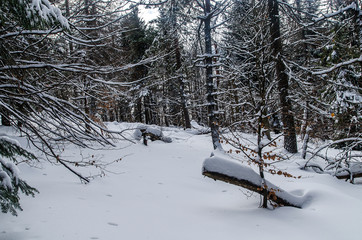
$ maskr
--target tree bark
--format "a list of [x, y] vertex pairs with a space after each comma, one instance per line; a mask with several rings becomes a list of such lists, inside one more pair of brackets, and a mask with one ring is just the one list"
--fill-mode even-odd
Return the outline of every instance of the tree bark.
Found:
[[267, 186], [265, 182], [264, 169], [264, 162], [262, 154], [263, 147], [262, 147], [261, 143], [263, 136], [262, 130], [263, 118], [263, 107], [259, 107], [261, 108], [259, 110], [260, 114], [258, 118], [258, 133], [257, 146], [258, 152], [257, 150], [258, 159], [257, 159], [259, 170], [259, 174], [262, 180], [261, 186], [263, 187], [261, 195], [263, 196], [262, 208], [267, 208], [268, 190]]
[[[66, 11], [65, 15], [68, 19], [70, 16], [70, 11], [69, 0], [65, 0], [65, 5]], [[70, 40], [69, 42], [69, 55], [71, 55], [73, 51], [74, 47], [73, 49], [73, 44]]]
[[215, 87], [213, 77], [212, 47], [211, 32], [211, 19], [212, 17], [210, 0], [205, 0], [205, 7], [204, 11], [205, 15], [204, 21], [205, 27], [204, 25], [205, 43], [205, 56], [206, 74], [207, 96], [208, 110], [209, 120], [209, 124], [211, 131], [212, 141], [214, 149], [221, 149], [221, 145], [219, 141], [219, 133], [216, 112], [216, 107]]
[[283, 124], [284, 142], [284, 147], [289, 153], [294, 153], [298, 152], [294, 119], [291, 102], [288, 96], [288, 91], [289, 87], [288, 76], [286, 73], [286, 68], [282, 60], [283, 45], [281, 40], [280, 25], [278, 5], [278, 0], [268, 0], [268, 7], [270, 22], [271, 42], [272, 54], [274, 58], [275, 64], [276, 75], [278, 80], [278, 86], [279, 96], [281, 111], [281, 116]]
[[151, 106], [151, 96], [148, 95], [144, 97], [144, 107], [145, 123], [148, 124], [154, 124], [152, 120], [153, 120]]
[[[240, 179], [230, 176], [221, 173], [204, 170], [203, 175], [213, 179], [216, 181], [217, 180], [221, 181], [238, 186], [245, 188], [249, 190], [257, 193], [263, 195], [265, 194], [265, 190], [262, 185], [257, 185], [246, 179]], [[270, 196], [272, 201], [281, 206], [290, 206], [298, 208], [301, 208], [302, 206], [298, 204], [292, 203], [287, 199], [283, 198], [282, 196], [278, 196], [277, 192], [275, 193], [268, 189], [267, 190], [267, 196]]]
[[309, 139], [309, 133], [311, 129], [308, 126], [305, 131], [305, 133], [303, 137], [303, 138], [302, 154], [301, 155], [304, 160], [306, 157], [308, 145]]
[[181, 53], [179, 41], [178, 28], [177, 9], [176, 0], [172, 0], [171, 3], [171, 8], [172, 6], [171, 12], [172, 14], [171, 19], [172, 23], [173, 43], [173, 48], [175, 51], [176, 68], [176, 72], [178, 75], [177, 79], [179, 87], [178, 92], [180, 96], [180, 102], [183, 115], [184, 123], [184, 127], [187, 128], [191, 128], [190, 118], [185, 94], [185, 88], [184, 79], [181, 72], [182, 64]]
[[360, 172], [356, 172], [358, 173], [354, 173], [350, 174], [351, 173], [346, 174], [342, 174], [336, 175], [336, 178], [341, 179], [346, 179], [346, 181], [349, 180], [353, 183], [355, 178], [360, 178], [362, 177], [362, 173]]
[[[181, 75], [178, 76], [179, 88], [179, 92], [180, 96], [181, 106], [183, 112], [184, 120], [184, 124], [185, 128], [191, 128], [190, 118], [189, 113], [187, 106], [186, 98], [185, 93], [185, 89], [184, 80], [181, 74], [181, 73], [177, 73]], [[178, 72], [181, 70], [182, 65], [180, 49], [179, 44], [177, 37], [174, 39], [175, 49], [176, 63], [176, 67]]]

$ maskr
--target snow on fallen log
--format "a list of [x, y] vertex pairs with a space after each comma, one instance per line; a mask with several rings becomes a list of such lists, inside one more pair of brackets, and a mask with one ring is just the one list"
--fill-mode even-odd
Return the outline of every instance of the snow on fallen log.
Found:
[[[226, 159], [221, 157], [213, 156], [204, 160], [202, 172], [203, 175], [213, 179], [222, 181], [248, 189], [248, 190], [262, 194], [263, 192], [262, 180], [259, 174], [258, 174], [252, 169], [250, 167], [244, 166], [240, 163], [230, 159]], [[301, 208], [306, 199], [305, 196], [296, 196], [289, 193], [276, 186], [268, 181], [266, 181], [268, 189], [268, 193], [269, 199], [279, 205], [284, 206], [290, 206], [294, 207]]]
[[351, 163], [348, 169], [347, 167], [338, 170], [335, 174], [335, 176], [339, 179], [343, 179], [350, 180], [353, 182], [355, 178], [359, 178], [362, 177], [362, 163], [358, 162], [359, 163]]
[[141, 125], [139, 126], [138, 126], [133, 135], [135, 139], [139, 141], [143, 138], [143, 144], [147, 146], [148, 139], [149, 140], [153, 141], [160, 140], [166, 143], [171, 143], [172, 141], [172, 139], [170, 137], [164, 136], [162, 130], [156, 127], [149, 126], [145, 125]]

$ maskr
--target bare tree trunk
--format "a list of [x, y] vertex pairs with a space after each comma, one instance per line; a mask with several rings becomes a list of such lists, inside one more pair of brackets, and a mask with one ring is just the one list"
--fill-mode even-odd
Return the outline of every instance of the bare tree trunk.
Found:
[[181, 72], [182, 64], [181, 54], [179, 42], [178, 27], [177, 13], [177, 9], [176, 0], [171, 0], [171, 22], [172, 26], [173, 42], [173, 49], [175, 50], [176, 70], [178, 85], [179, 89], [176, 89], [175, 93], [177, 92], [180, 96], [180, 101], [181, 109], [183, 114], [184, 126], [186, 128], [191, 128], [190, 118], [185, 94], [185, 88], [184, 79]]
[[[355, 10], [353, 12], [353, 24], [354, 22], [353, 29], [354, 27], [352, 34], [352, 44], [357, 47], [362, 51], [361, 36], [361, 20], [362, 22], [361, 15], [361, 11], [358, 0], [354, 0], [354, 2], [356, 6]], [[362, 63], [361, 64], [362, 66]]]
[[151, 100], [151, 96], [148, 95], [144, 97], [144, 107], [145, 123], [148, 124], [153, 124], [152, 119], [153, 119], [152, 117]]
[[258, 156], [257, 163], [258, 161], [259, 170], [259, 174], [261, 178], [262, 182], [261, 181], [262, 191], [261, 195], [263, 196], [262, 206], [263, 208], [267, 208], [268, 192], [268, 187], [265, 180], [264, 173], [264, 162], [262, 154], [263, 146], [262, 148], [261, 142], [263, 137], [262, 128], [263, 120], [263, 116], [262, 111], [263, 113], [263, 107], [261, 106], [260, 108], [258, 120], [258, 137], [257, 141], [258, 147], [257, 146], [258, 151], [257, 152]]
[[[184, 80], [181, 74], [178, 76], [179, 86], [179, 91], [181, 103], [181, 107], [183, 112], [184, 120], [184, 124], [185, 128], [191, 128], [191, 126], [188, 108], [187, 107], [187, 101], [186, 103], [185, 89]], [[176, 59], [176, 63], [177, 71], [180, 71], [182, 66], [180, 49], [179, 44], [177, 37], [174, 39], [175, 49]], [[180, 74], [182, 73], [177, 73]]]
[[307, 158], [306, 157], [308, 145], [309, 139], [309, 135], [311, 128], [307, 127], [305, 133], [305, 134], [303, 138], [302, 154], [301, 154], [303, 159]]
[[204, 11], [205, 15], [204, 21], [205, 27], [204, 25], [205, 43], [205, 54], [206, 76], [207, 94], [208, 110], [209, 120], [209, 124], [211, 131], [212, 141], [214, 149], [221, 149], [221, 145], [219, 141], [219, 135], [217, 119], [216, 112], [216, 107], [215, 86], [213, 78], [213, 61], [212, 63], [213, 56], [212, 52], [211, 29], [211, 20], [212, 16], [211, 9], [210, 0], [205, 0], [205, 7]]
[[[65, 5], [66, 11], [65, 15], [68, 19], [70, 16], [70, 11], [69, 0], [65, 0]], [[73, 44], [70, 40], [69, 42], [69, 55], [71, 55], [73, 51]]]
[[140, 97], [136, 100], [135, 113], [135, 118], [136, 122], [141, 122], [139, 123], [143, 122], [142, 106], [142, 102], [143, 102], [141, 97]]
[[284, 143], [284, 147], [288, 152], [293, 153], [298, 152], [297, 145], [294, 117], [292, 110], [291, 100], [288, 97], [288, 89], [289, 87], [288, 76], [286, 73], [286, 68], [282, 60], [282, 55], [283, 47], [281, 39], [280, 28], [279, 14], [278, 7], [278, 0], [268, 0], [268, 7], [270, 22], [271, 42], [271, 46], [276, 67], [275, 68], [278, 81], [279, 98], [280, 102], [282, 122], [283, 122]]
[[302, 123], [300, 133], [301, 139], [304, 140], [304, 136], [305, 137], [308, 125], [309, 111], [309, 104], [308, 99], [305, 104], [303, 115]]

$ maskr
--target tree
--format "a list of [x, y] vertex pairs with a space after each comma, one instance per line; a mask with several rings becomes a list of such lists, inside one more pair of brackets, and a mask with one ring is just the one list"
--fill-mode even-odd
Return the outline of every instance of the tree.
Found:
[[202, 66], [205, 70], [206, 88], [206, 97], [208, 112], [209, 127], [210, 127], [213, 146], [214, 149], [222, 149], [220, 142], [219, 135], [219, 124], [217, 115], [219, 114], [217, 106], [216, 96], [217, 86], [214, 73], [215, 68], [218, 64], [214, 62], [214, 58], [218, 56], [212, 49], [212, 32], [216, 27], [216, 22], [211, 20], [217, 18], [220, 13], [225, 9], [228, 4], [228, 1], [216, 2], [212, 5], [210, 0], [205, 0], [203, 1], [196, 1], [197, 5], [202, 9], [203, 15], [198, 17], [203, 25], [204, 49], [203, 54], [199, 56], [199, 59], [203, 60], [203, 64], [198, 66]]
[[[0, 20], [0, 70], [0, 108], [3, 125], [10, 125], [16, 123], [18, 127], [24, 124], [30, 124], [22, 120], [32, 114], [29, 110], [30, 104], [27, 100], [21, 98], [27, 95], [25, 89], [27, 89], [28, 81], [20, 78], [27, 76], [26, 70], [22, 70], [21, 64], [18, 70], [10, 71], [18, 59], [10, 52], [23, 48], [22, 42], [31, 43], [33, 39], [28, 35], [36, 37], [36, 35], [51, 34], [53, 30], [43, 31], [37, 29], [47, 28], [55, 24], [59, 24], [65, 28], [69, 27], [67, 22], [58, 9], [51, 5], [47, 0], [37, 1], [15, 1], [2, 1], [0, 4], [0, 11], [1, 15]], [[0, 205], [2, 212], [17, 215], [17, 211], [22, 209], [20, 203], [20, 191], [27, 195], [34, 196], [38, 191], [26, 183], [19, 175], [19, 171], [15, 164], [22, 158], [29, 161], [37, 159], [34, 155], [23, 148], [15, 141], [6, 137], [0, 137]], [[20, 38], [20, 41], [14, 38], [14, 36]], [[27, 60], [23, 59], [24, 64]], [[30, 48], [31, 44], [26, 46]]]
[[[288, 74], [293, 84], [293, 95], [292, 100], [295, 104], [296, 112], [302, 112], [302, 125], [301, 134], [305, 135], [303, 149], [303, 158], [308, 159], [307, 153], [312, 154], [307, 162], [306, 166], [315, 168], [322, 172], [330, 173], [340, 178], [349, 178], [353, 180], [354, 176], [359, 176], [360, 172], [354, 168], [360, 161], [360, 156], [352, 152], [360, 148], [360, 106], [361, 89], [360, 85], [361, 59], [361, 46], [358, 25], [359, 20], [357, 16], [360, 11], [358, 1], [335, 1], [327, 6], [319, 7], [318, 1], [315, 5], [310, 3], [302, 5], [303, 1], [296, 1], [296, 9], [286, 4], [284, 12], [293, 23], [295, 30], [289, 30], [289, 34], [293, 36], [288, 41], [290, 49], [299, 50], [286, 55], [289, 59], [285, 60]], [[326, 145], [313, 151], [307, 150], [308, 135], [307, 128], [314, 137], [330, 140]], [[330, 147], [340, 148], [341, 152], [333, 157], [322, 156], [319, 152]], [[320, 157], [326, 160], [325, 168], [318, 167], [310, 163], [310, 159]], [[287, 15], [285, 9], [289, 10]]]
[[336, 140], [347, 138], [360, 136], [361, 128], [360, 129], [361, 121], [360, 116], [362, 110], [360, 106], [361, 100], [361, 92], [362, 86], [360, 73], [362, 69], [361, 58], [362, 42], [360, 32], [360, 17], [356, 17], [360, 11], [358, 1], [351, 1], [350, 4], [344, 4], [340, 5], [336, 15], [332, 17], [338, 21], [328, 24], [330, 27], [326, 33], [329, 38], [328, 43], [320, 55], [320, 65], [318, 71], [314, 71], [314, 75], [319, 76], [325, 81], [332, 78], [322, 89], [323, 100], [328, 104], [329, 108], [327, 111], [333, 116], [333, 132], [329, 138]]
[[[220, 96], [221, 100], [224, 104], [226, 119], [233, 120], [226, 125], [235, 131], [252, 132], [256, 134], [257, 130], [258, 115], [261, 108], [263, 112], [263, 128], [267, 130], [266, 133], [270, 139], [270, 133], [271, 127], [269, 121], [277, 131], [277, 114], [275, 86], [275, 82], [273, 77], [272, 60], [269, 44], [268, 20], [263, 17], [267, 12], [266, 5], [261, 3], [255, 4], [249, 1], [236, 1], [230, 11], [229, 19], [228, 30], [225, 34], [225, 42], [222, 50], [226, 56], [223, 56], [224, 70], [226, 76], [220, 85], [221, 90], [224, 94]], [[267, 120], [275, 118], [274, 122]]]
[[146, 64], [136, 64], [146, 58], [146, 52], [152, 44], [154, 36], [154, 33], [152, 29], [147, 29], [143, 21], [138, 17], [138, 8], [134, 8], [130, 14], [123, 19], [121, 23], [128, 31], [123, 32], [120, 40], [122, 55], [125, 61], [136, 65], [132, 68], [128, 69], [124, 74], [121, 81], [129, 82], [131, 86], [131, 91], [132, 111], [134, 114], [135, 121], [140, 122], [144, 122], [149, 125], [153, 123], [152, 99], [154, 99], [147, 83], [148, 79], [148, 68]]
[[6, 137], [0, 137], [0, 203], [1, 211], [4, 213], [10, 212], [13, 215], [17, 216], [17, 211], [22, 210], [20, 203], [20, 191], [28, 196], [29, 195], [34, 197], [35, 193], [38, 193], [38, 190], [34, 188], [27, 184], [24, 180], [20, 178], [18, 169], [15, 164], [19, 162], [19, 158], [23, 158], [27, 161], [35, 160], [36, 158], [33, 154], [29, 152], [25, 149], [20, 146], [19, 143], [13, 140]]
[[[258, 166], [261, 183], [258, 191], [263, 197], [262, 207], [267, 208], [267, 199], [270, 199], [270, 189], [265, 178], [265, 169], [269, 166], [267, 160], [271, 160], [272, 151], [265, 152], [266, 147], [274, 146], [275, 142], [271, 137], [269, 120], [275, 113], [274, 111], [276, 103], [276, 88], [277, 82], [273, 76], [273, 70], [271, 48], [269, 42], [268, 20], [264, 16], [268, 13], [267, 5], [262, 3], [256, 4], [253, 2], [245, 0], [246, 1], [235, 1], [233, 7], [230, 11], [228, 30], [225, 37], [228, 41], [226, 42], [224, 47], [226, 55], [224, 62], [225, 70], [228, 74], [225, 81], [226, 88], [221, 91], [232, 95], [223, 102], [232, 102], [230, 108], [237, 112], [237, 116], [233, 117], [238, 119], [230, 123], [229, 128], [231, 134], [223, 136], [226, 142], [230, 144], [250, 162]], [[245, 145], [243, 133], [248, 132], [256, 133], [258, 137], [254, 147], [249, 147]], [[248, 188], [248, 184], [243, 185]]]
[[[105, 76], [114, 71], [121, 71], [119, 67], [115, 70], [111, 65], [99, 66], [94, 62], [78, 62], [78, 53], [84, 54], [79, 46], [94, 46], [100, 44], [100, 38], [92, 39], [79, 28], [73, 25], [64, 18], [59, 9], [50, 4], [47, 0], [31, 0], [23, 1], [11, 0], [9, 1], [1, 1], [0, 6], [0, 49], [0, 111], [4, 123], [4, 119], [25, 136], [33, 146], [45, 154], [49, 160], [62, 165], [75, 174], [84, 182], [89, 182], [88, 178], [84, 177], [73, 170], [70, 165], [104, 167], [100, 163], [84, 160], [69, 161], [61, 157], [62, 142], [70, 142], [82, 147], [91, 147], [92, 143], [103, 145], [113, 145], [112, 140], [106, 138], [103, 132], [112, 133], [94, 119], [85, 112], [83, 107], [74, 103], [74, 93], [84, 94], [83, 88], [78, 83], [86, 73], [96, 79], [97, 75]], [[34, 155], [29, 153], [11, 140], [2, 138], [1, 161], [0, 167], [1, 181], [1, 206], [3, 211], [9, 211], [14, 214], [21, 208], [19, 204], [19, 191], [23, 191], [27, 195], [33, 195], [36, 191], [18, 176], [14, 164], [20, 162], [20, 158], [25, 157], [30, 161], [35, 159]], [[70, 33], [75, 29], [86, 39], [78, 38]], [[130, 67], [122, 67], [123, 70]], [[98, 79], [99, 82], [107, 82]]]
[[182, 115], [183, 121], [183, 126], [186, 128], [191, 128], [190, 120], [190, 116], [187, 104], [186, 93], [186, 82], [184, 70], [185, 68], [183, 56], [183, 48], [181, 40], [182, 29], [180, 22], [186, 23], [183, 17], [181, 21], [179, 19], [185, 6], [185, 1], [175, 1], [173, 0], [166, 3], [159, 9], [160, 13], [160, 16], [158, 20], [158, 32], [159, 34], [156, 41], [154, 42], [155, 46], [153, 51], [162, 52], [164, 55], [164, 59], [155, 65], [157, 76], [165, 81], [163, 96], [164, 106], [166, 113], [167, 120], [165, 121], [167, 124], [178, 125], [180, 124], [180, 115]]
[[284, 147], [289, 153], [294, 153], [298, 152], [294, 119], [294, 114], [292, 110], [292, 105], [289, 96], [289, 83], [288, 76], [286, 72], [286, 68], [282, 58], [283, 58], [283, 46], [281, 37], [280, 26], [280, 18], [278, 6], [278, 1], [274, 0], [268, 0], [268, 10], [270, 22], [270, 37], [272, 53], [275, 63], [275, 71], [278, 82], [279, 98], [281, 110], [281, 116], [283, 124], [284, 142]]

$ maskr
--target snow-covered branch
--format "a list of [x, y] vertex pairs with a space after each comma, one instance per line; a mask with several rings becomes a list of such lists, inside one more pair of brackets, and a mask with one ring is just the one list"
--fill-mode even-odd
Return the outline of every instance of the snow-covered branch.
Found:
[[357, 58], [351, 59], [347, 61], [340, 63], [337, 64], [328, 69], [314, 72], [311, 73], [314, 75], [319, 75], [326, 74], [332, 72], [337, 69], [341, 67], [347, 66], [356, 63], [362, 63], [362, 56], [361, 54], [359, 58]]

